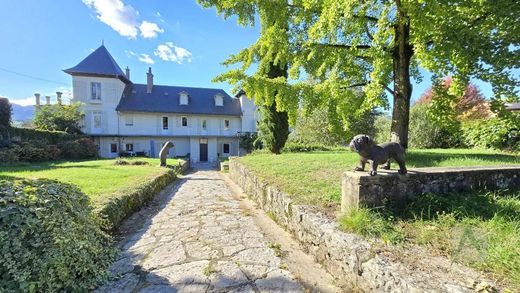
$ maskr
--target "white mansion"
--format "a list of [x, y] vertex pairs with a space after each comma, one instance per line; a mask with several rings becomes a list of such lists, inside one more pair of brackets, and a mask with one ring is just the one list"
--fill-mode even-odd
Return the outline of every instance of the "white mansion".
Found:
[[224, 90], [216, 89], [154, 85], [151, 67], [147, 74], [147, 84], [136, 84], [131, 81], [128, 67], [125, 74], [104, 46], [101, 46], [73, 68], [63, 70], [72, 76], [73, 92], [73, 102], [81, 102], [85, 117], [83, 132], [93, 137], [99, 148], [99, 156], [107, 158], [117, 157], [119, 153], [142, 154], [152, 157], [157, 157], [162, 146], [167, 141], [172, 141], [175, 145], [170, 151], [170, 156], [184, 156], [189, 155], [192, 162], [205, 161], [216, 161], [219, 156], [237, 155], [239, 151], [239, 134], [245, 132], [255, 132], [258, 116], [254, 103], [241, 92], [237, 97], [230, 97]]

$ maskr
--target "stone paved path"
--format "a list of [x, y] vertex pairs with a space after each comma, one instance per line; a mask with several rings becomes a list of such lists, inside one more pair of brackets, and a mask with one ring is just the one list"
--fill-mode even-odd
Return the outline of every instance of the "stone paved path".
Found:
[[285, 267], [275, 246], [268, 242], [250, 217], [240, 209], [238, 200], [233, 197], [231, 192], [219, 172], [211, 170], [199, 170], [184, 177], [156, 214], [139, 230], [120, 244], [123, 250], [119, 258], [111, 268], [112, 280], [96, 292], [303, 292], [303, 287]]

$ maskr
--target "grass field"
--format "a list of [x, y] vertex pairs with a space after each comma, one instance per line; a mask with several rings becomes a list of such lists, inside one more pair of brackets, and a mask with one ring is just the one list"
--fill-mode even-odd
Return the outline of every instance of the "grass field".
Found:
[[[114, 160], [95, 160], [68, 162], [70, 161], [54, 162], [30, 163], [21, 163], [15, 166], [9, 167], [0, 167], [0, 177], [43, 178], [53, 179], [63, 182], [75, 184], [86, 194], [90, 197], [94, 206], [99, 207], [115, 193], [123, 193], [131, 190], [142, 183], [147, 181], [167, 171], [167, 169], [159, 167], [159, 159], [149, 158], [124, 158], [128, 161], [136, 160], [149, 162], [149, 165], [138, 165], [140, 166], [126, 165], [122, 166], [114, 165]], [[176, 165], [179, 161], [170, 159], [168, 161], [168, 165]]]
[[[358, 154], [348, 151], [342, 152], [285, 153], [281, 155], [274, 155], [266, 153], [257, 153], [240, 158], [240, 161], [259, 176], [271, 184], [292, 195], [297, 202], [321, 206], [332, 206], [340, 204], [341, 194], [341, 174], [346, 170], [352, 170], [358, 161]], [[465, 166], [520, 164], [520, 158], [516, 155], [494, 151], [484, 150], [450, 149], [430, 149], [426, 150], [408, 150], [407, 155], [407, 168], [422, 167]], [[395, 169], [398, 166], [394, 163], [391, 168]]]
[[[362, 208], [337, 218], [342, 229], [360, 234], [368, 238], [378, 238], [389, 244], [397, 245], [416, 244], [428, 247], [433, 253], [447, 256], [454, 260], [485, 272], [515, 292], [520, 292], [520, 192], [475, 192], [464, 194], [453, 194], [446, 196], [425, 195], [405, 204], [389, 202], [384, 209], [370, 209]], [[240, 161], [261, 178], [287, 193], [298, 202], [322, 207], [329, 211], [338, 209], [341, 196], [341, 174], [346, 170], [352, 169], [358, 161], [358, 155], [349, 151], [337, 152], [288, 153], [277, 156], [265, 153], [257, 153], [241, 158]], [[407, 152], [407, 164], [409, 168], [425, 167], [499, 165], [520, 165], [520, 159], [517, 155], [485, 150], [435, 149], [433, 150], [411, 150]]]

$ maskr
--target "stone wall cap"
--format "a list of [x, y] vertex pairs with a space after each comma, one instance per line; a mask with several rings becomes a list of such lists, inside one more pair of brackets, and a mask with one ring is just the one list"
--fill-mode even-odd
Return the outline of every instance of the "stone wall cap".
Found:
[[520, 173], [520, 165], [504, 165], [500, 166], [476, 166], [454, 167], [433, 167], [417, 168], [409, 169], [407, 175], [402, 175], [398, 174], [397, 170], [377, 170], [378, 174], [375, 176], [370, 176], [368, 171], [345, 171], [343, 176], [358, 178], [365, 177], [371, 178], [375, 178], [383, 176], [385, 177], [392, 176], [390, 177], [400, 176], [405, 177], [405, 176], [425, 174], [436, 174], [449, 173], [470, 172], [493, 171], [502, 171], [506, 170], [519, 171]]

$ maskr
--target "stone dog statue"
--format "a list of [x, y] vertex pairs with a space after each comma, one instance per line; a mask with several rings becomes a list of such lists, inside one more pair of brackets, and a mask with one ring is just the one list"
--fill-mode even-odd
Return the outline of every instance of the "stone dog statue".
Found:
[[166, 142], [160, 151], [159, 155], [160, 157], [160, 166], [164, 166], [163, 167], [167, 165], [166, 162], [167, 156], [169, 151], [174, 145], [171, 141], [167, 141], [169, 142]]
[[405, 164], [405, 150], [399, 143], [393, 142], [389, 142], [377, 145], [375, 143], [368, 135], [361, 134], [354, 137], [348, 146], [360, 155], [360, 162], [359, 166], [355, 167], [354, 171], [364, 171], [365, 165], [368, 161], [370, 168], [369, 174], [373, 176], [377, 174], [377, 168], [379, 164], [384, 164], [382, 168], [388, 170], [390, 169], [390, 159], [394, 159], [400, 167], [398, 173], [401, 174], [406, 174], [407, 170]]

